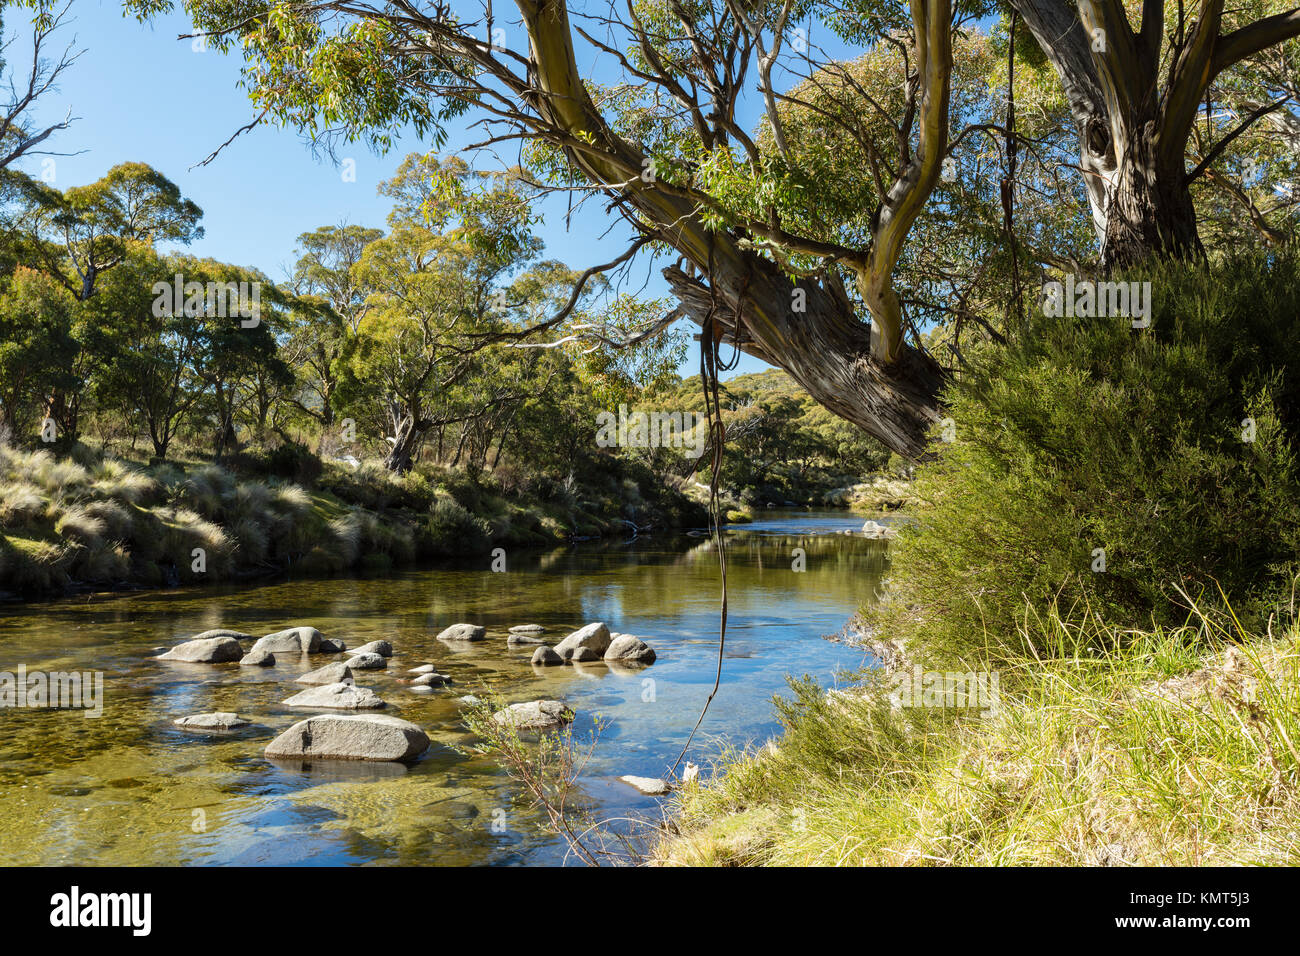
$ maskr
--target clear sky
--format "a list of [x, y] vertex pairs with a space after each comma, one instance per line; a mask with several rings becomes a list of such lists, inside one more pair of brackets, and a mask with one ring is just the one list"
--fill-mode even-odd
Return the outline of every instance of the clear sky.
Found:
[[[340, 147], [339, 157], [355, 160], [355, 181], [345, 181], [343, 172], [328, 156], [314, 156], [310, 144], [293, 130], [263, 126], [240, 136], [207, 166], [196, 165], [253, 117], [252, 107], [239, 83], [240, 59], [210, 50], [195, 50], [193, 41], [176, 39], [193, 28], [183, 16], [171, 15], [146, 25], [122, 16], [120, 0], [74, 0], [70, 21], [55, 37], [85, 52], [61, 78], [59, 89], [42, 101], [37, 118], [54, 123], [70, 112], [75, 119], [70, 128], [47, 141], [54, 155], [53, 184], [62, 189], [95, 181], [116, 163], [141, 160], [162, 172], [204, 210], [205, 237], [188, 247], [195, 254], [262, 270], [273, 279], [284, 279], [295, 261], [295, 238], [321, 225], [345, 223], [384, 227], [389, 203], [375, 192], [378, 184], [391, 176], [405, 154], [429, 148], [408, 134], [388, 153], [378, 157], [359, 145]], [[547, 246], [546, 254], [578, 269], [609, 260], [623, 251], [630, 236], [627, 226], [613, 225], [602, 204], [593, 202], [565, 229], [565, 202], [557, 196], [544, 207], [545, 224], [538, 229]], [[7, 10], [6, 34], [17, 41], [7, 49], [10, 69], [25, 70], [30, 31], [21, 9]], [[629, 279], [632, 292], [644, 286], [647, 295], [664, 295], [667, 287], [648, 258]], [[447, 146], [451, 150], [482, 137], [458, 129]], [[733, 375], [768, 367], [745, 355]], [[698, 371], [698, 355], [692, 351], [681, 369], [685, 376]], [[41, 175], [43, 156], [22, 163], [28, 174]], [[525, 42], [516, 30], [506, 41]]]

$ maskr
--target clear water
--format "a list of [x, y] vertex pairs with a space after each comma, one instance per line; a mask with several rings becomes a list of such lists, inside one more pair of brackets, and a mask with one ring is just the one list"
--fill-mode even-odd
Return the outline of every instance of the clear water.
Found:
[[[598, 715], [604, 725], [579, 783], [596, 818], [658, 814], [657, 803], [616, 780], [623, 773], [659, 777], [676, 758], [713, 683], [720, 593], [716, 554], [707, 536], [676, 535], [580, 545], [540, 554], [508, 555], [506, 573], [492, 573], [487, 559], [378, 577], [288, 580], [267, 584], [84, 597], [39, 605], [0, 605], [0, 671], [103, 670], [105, 711], [97, 720], [74, 710], [0, 709], [0, 864], [505, 864], [562, 862], [566, 851], [491, 758], [457, 751], [474, 740], [461, 722], [458, 697], [488, 688], [511, 701], [559, 697], [576, 709], [575, 738], [587, 738]], [[728, 532], [730, 615], [722, 685], [690, 756], [703, 764], [722, 742], [758, 745], [777, 730], [771, 696], [786, 691], [786, 675], [811, 675], [829, 684], [840, 670], [862, 665], [862, 652], [825, 639], [873, 597], [886, 559], [884, 543], [842, 533], [860, 528], [863, 519], [840, 512], [779, 512]], [[397, 650], [387, 670], [357, 672], [357, 681], [389, 701], [387, 712], [422, 725], [435, 743], [414, 766], [317, 762], [308, 770], [270, 764], [261, 754], [269, 740], [305, 715], [281, 703], [302, 688], [292, 679], [339, 657], [279, 658], [272, 669], [152, 661], [159, 649], [218, 626], [258, 634], [306, 623], [353, 646], [382, 637]], [[549, 641], [596, 619], [651, 642], [660, 657], [649, 669], [611, 668], [602, 663], [533, 670], [530, 647], [506, 647], [506, 628], [527, 622], [545, 625]], [[217, 710], [238, 712], [254, 726], [221, 735], [185, 732], [171, 725], [176, 717]], [[461, 620], [487, 626], [489, 640], [456, 650], [434, 640], [441, 628]], [[433, 663], [455, 683], [420, 697], [398, 680], [422, 663]], [[796, 547], [806, 552], [806, 572], [792, 571]]]

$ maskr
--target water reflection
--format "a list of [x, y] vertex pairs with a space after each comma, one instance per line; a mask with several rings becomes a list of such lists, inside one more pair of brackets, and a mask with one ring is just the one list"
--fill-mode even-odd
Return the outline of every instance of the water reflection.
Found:
[[[472, 740], [460, 718], [459, 696], [489, 689], [511, 700], [562, 697], [578, 710], [577, 734], [589, 733], [597, 717], [606, 724], [583, 781], [587, 797], [603, 814], [654, 809], [656, 801], [615, 782], [622, 773], [658, 777], [675, 758], [713, 682], [719, 600], [717, 558], [709, 539], [682, 535], [508, 555], [508, 572], [494, 575], [487, 559], [376, 578], [281, 581], [265, 585], [103, 596], [0, 609], [0, 670], [104, 670], [105, 715], [89, 720], [76, 711], [0, 710], [0, 862], [7, 864], [326, 864], [360, 862], [397, 864], [559, 862], [564, 853], [491, 759], [456, 750]], [[809, 673], [823, 680], [861, 663], [861, 653], [823, 639], [873, 596], [885, 563], [884, 543], [844, 534], [862, 521], [842, 513], [775, 514], [729, 533], [729, 627], [723, 686], [701, 731], [737, 743], [761, 740], [775, 731], [770, 697], [785, 690], [785, 675]], [[261, 754], [267, 742], [304, 715], [281, 703], [299, 689], [292, 680], [331, 658], [280, 656], [272, 669], [153, 661], [156, 651], [208, 628], [229, 627], [260, 634], [301, 622], [356, 646], [382, 637], [397, 649], [387, 670], [359, 672], [356, 679], [389, 702], [388, 712], [416, 722], [434, 739], [433, 748], [414, 766], [266, 761]], [[532, 647], [505, 644], [509, 625], [541, 623], [551, 640], [592, 619], [649, 640], [660, 656], [651, 668], [589, 664], [556, 668], [531, 668]], [[207, 734], [175, 728], [173, 718], [211, 710], [235, 711], [254, 723], [231, 733]], [[423, 662], [451, 675], [454, 684], [422, 696], [398, 681]], [[488, 641], [454, 648], [433, 639], [439, 629], [460, 620], [486, 625]], [[807, 571], [793, 571], [799, 548]]]

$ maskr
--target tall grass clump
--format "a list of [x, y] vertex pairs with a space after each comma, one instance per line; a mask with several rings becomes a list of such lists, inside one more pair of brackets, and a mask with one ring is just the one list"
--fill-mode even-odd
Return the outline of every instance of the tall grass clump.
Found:
[[1295, 455], [1300, 412], [1300, 266], [1290, 253], [1266, 257], [1241, 256], [1205, 269], [1166, 262], [1119, 279], [1153, 282], [1151, 328], [1135, 331], [1127, 318], [1049, 318], [1035, 311], [1007, 346], [985, 348], [947, 393], [955, 441], [940, 444], [938, 459], [916, 470], [916, 522], [902, 531], [894, 551], [888, 599], [867, 617], [885, 636], [957, 658], [978, 646], [1012, 657], [1044, 649], [1020, 646], [1028, 631], [1018, 626], [1022, 609], [1089, 607], [1117, 629], [1179, 624], [1189, 611], [1175, 587], [1196, 596], [1221, 590], [1250, 624], [1267, 619], [1270, 595], [1286, 585], [1300, 555], [1300, 474]]

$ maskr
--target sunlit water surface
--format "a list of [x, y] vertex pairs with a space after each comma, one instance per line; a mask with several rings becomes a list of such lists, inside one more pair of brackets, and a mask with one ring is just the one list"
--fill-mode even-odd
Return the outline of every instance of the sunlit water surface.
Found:
[[[578, 711], [574, 737], [587, 740], [598, 717], [602, 728], [579, 785], [596, 818], [659, 817], [658, 804], [616, 780], [622, 774], [660, 777], [675, 760], [711, 688], [716, 666], [719, 584], [716, 550], [705, 535], [673, 535], [579, 545], [542, 554], [509, 555], [506, 573], [492, 573], [487, 559], [376, 578], [289, 580], [268, 584], [84, 597], [40, 605], [0, 605], [0, 671], [104, 671], [104, 714], [96, 720], [73, 710], [0, 709], [0, 864], [480, 864], [561, 863], [566, 851], [491, 757], [463, 753], [475, 741], [461, 721], [458, 697], [487, 689], [511, 701], [559, 697]], [[808, 674], [830, 685], [840, 671], [863, 665], [863, 652], [825, 639], [874, 596], [885, 560], [884, 543], [851, 534], [863, 520], [842, 512], [778, 512], [728, 532], [729, 621], [722, 683], [691, 756], [702, 764], [723, 745], [757, 745], [777, 731], [772, 696], [787, 691], [786, 676]], [[262, 755], [267, 742], [304, 715], [281, 702], [302, 689], [293, 679], [338, 657], [279, 658], [272, 669], [152, 661], [158, 650], [209, 628], [227, 627], [257, 634], [307, 623], [353, 647], [382, 637], [396, 648], [387, 670], [357, 672], [357, 681], [388, 701], [386, 712], [420, 724], [435, 743], [413, 766], [318, 761], [308, 769], [272, 765]], [[533, 670], [531, 648], [505, 645], [509, 625], [541, 623], [552, 643], [583, 623], [597, 620], [651, 642], [660, 657], [649, 669], [612, 668], [602, 663]], [[185, 732], [171, 724], [177, 716], [233, 710], [254, 725], [225, 735]], [[421, 697], [399, 682], [411, 667], [432, 662], [455, 683]], [[487, 626], [488, 641], [453, 649], [434, 639], [439, 629], [462, 620]], [[802, 548], [807, 571], [791, 570]]]

